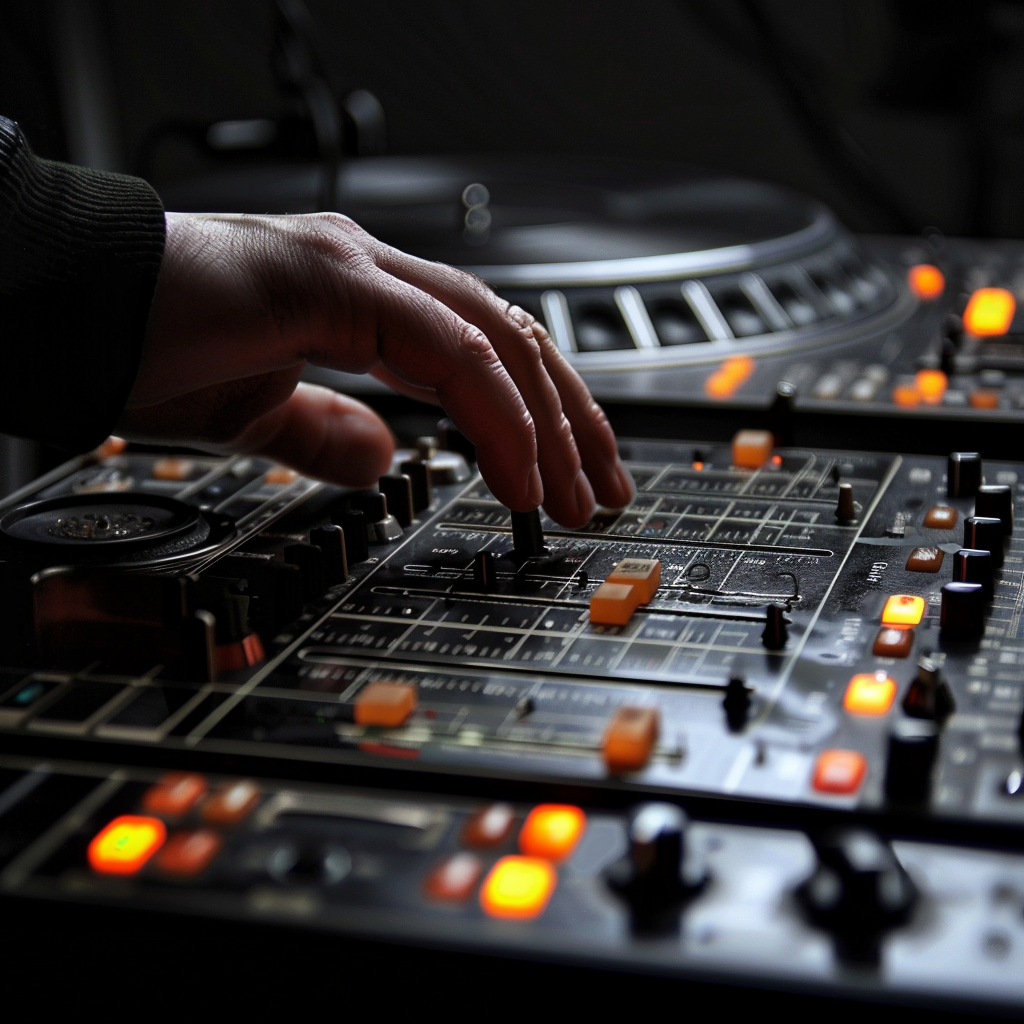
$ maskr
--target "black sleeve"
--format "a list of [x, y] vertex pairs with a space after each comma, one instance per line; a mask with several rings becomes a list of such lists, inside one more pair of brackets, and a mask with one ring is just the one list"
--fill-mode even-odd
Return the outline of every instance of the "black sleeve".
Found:
[[142, 180], [36, 158], [15, 122], [0, 117], [0, 431], [83, 452], [99, 443], [112, 431], [132, 388], [164, 246], [165, 226], [162, 205], [154, 190]]

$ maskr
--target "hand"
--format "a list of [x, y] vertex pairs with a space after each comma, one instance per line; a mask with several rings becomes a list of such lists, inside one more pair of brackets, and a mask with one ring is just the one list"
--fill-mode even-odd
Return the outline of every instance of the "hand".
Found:
[[389, 429], [373, 411], [355, 400], [299, 381], [306, 362], [352, 373], [369, 373], [407, 396], [438, 403], [476, 446], [480, 470], [494, 495], [511, 509], [526, 511], [543, 504], [550, 517], [567, 526], [581, 526], [593, 512], [595, 500], [608, 507], [622, 507], [632, 498], [632, 482], [618, 458], [614, 436], [604, 415], [537, 320], [495, 296], [483, 282], [467, 273], [415, 258], [383, 244], [341, 215], [269, 216], [168, 214], [166, 249], [151, 310], [140, 369], [117, 431], [138, 440], [186, 442], [215, 450], [263, 454], [328, 482], [369, 487], [387, 470], [394, 445]]

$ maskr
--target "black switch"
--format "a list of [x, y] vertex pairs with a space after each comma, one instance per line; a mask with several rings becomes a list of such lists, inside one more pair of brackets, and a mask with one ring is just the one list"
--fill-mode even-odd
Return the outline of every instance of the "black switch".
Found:
[[748, 722], [751, 703], [751, 690], [741, 676], [734, 676], [729, 679], [722, 702], [726, 717], [727, 726], [730, 732], [741, 732]]
[[538, 509], [528, 512], [511, 511], [511, 521], [514, 555], [521, 560], [543, 556], [545, 552], [544, 536]]
[[933, 771], [938, 749], [939, 726], [933, 719], [913, 718], [896, 720], [889, 734], [884, 788], [887, 796], [892, 801], [902, 803], [920, 803], [926, 801], [931, 791]]
[[378, 484], [379, 489], [386, 499], [387, 508], [402, 527], [409, 527], [414, 517], [414, 508], [411, 481], [407, 474], [389, 475], [380, 477]]
[[1003, 532], [1006, 536], [1012, 535], [1013, 525], [1013, 502], [1011, 486], [1004, 484], [986, 485], [979, 488], [975, 501], [975, 517], [998, 518], [1002, 524]]
[[335, 512], [332, 516], [332, 521], [343, 530], [349, 565], [365, 561], [369, 556], [366, 515], [361, 511], [356, 509], [343, 509]]
[[778, 604], [769, 604], [766, 609], [765, 626], [761, 636], [762, 643], [769, 651], [778, 651], [784, 648], [788, 639], [788, 629], [783, 606]]
[[979, 637], [984, 633], [984, 613], [985, 605], [983, 588], [980, 584], [957, 582], [951, 582], [944, 585], [941, 592], [940, 626], [943, 637], [954, 640], [967, 640]]
[[991, 601], [994, 594], [995, 561], [990, 551], [972, 548], [962, 548], [954, 554], [952, 577], [953, 581], [979, 584], [983, 588], [985, 602]]
[[284, 547], [282, 554], [286, 563], [298, 566], [301, 574], [303, 590], [305, 600], [315, 600], [323, 595], [327, 588], [327, 583], [324, 570], [324, 557], [321, 549], [312, 543], [296, 542]]
[[474, 586], [478, 589], [484, 591], [494, 591], [496, 584], [495, 562], [493, 554], [488, 551], [480, 551], [474, 556], [473, 569]]
[[907, 691], [902, 704], [904, 712], [911, 718], [924, 719], [942, 723], [955, 709], [955, 702], [949, 687], [940, 670], [934, 661], [927, 656], [920, 659], [917, 674]]
[[329, 586], [346, 581], [348, 574], [348, 567], [344, 533], [340, 526], [332, 525], [326, 527], [314, 528], [310, 530], [310, 541], [321, 549], [324, 555], [324, 570], [326, 582]]
[[858, 511], [853, 494], [853, 489], [850, 483], [843, 482], [838, 484], [838, 494], [836, 512], [836, 520], [841, 525], [849, 525], [856, 522]]
[[400, 465], [400, 471], [409, 477], [412, 491], [413, 508], [416, 514], [425, 511], [431, 506], [433, 498], [432, 494], [433, 484], [429, 464], [419, 460], [405, 460]]
[[793, 436], [793, 430], [797, 389], [795, 385], [787, 381], [779, 381], [776, 386], [775, 395], [769, 410], [768, 419], [769, 429], [773, 435], [776, 447], [790, 446], [794, 443]]
[[951, 497], [971, 497], [976, 495], [982, 484], [982, 461], [979, 453], [967, 452], [954, 452], [949, 455], [947, 465], [947, 494]]
[[987, 550], [991, 553], [994, 565], [997, 568], [1002, 565], [1004, 557], [1004, 536], [1003, 525], [999, 519], [991, 517], [971, 516], [964, 519], [963, 548]]

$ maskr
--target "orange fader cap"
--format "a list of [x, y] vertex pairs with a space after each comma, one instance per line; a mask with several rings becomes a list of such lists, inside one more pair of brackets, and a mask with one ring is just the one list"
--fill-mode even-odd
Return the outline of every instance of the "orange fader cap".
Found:
[[771, 454], [775, 441], [773, 434], [766, 430], [755, 430], [745, 429], [737, 432], [734, 436], [732, 442], [732, 462], [734, 466], [750, 469], [759, 469], [767, 462]]
[[591, 597], [589, 608], [589, 617], [592, 624], [625, 626], [640, 603], [641, 594], [636, 586], [623, 583], [611, 583], [606, 581], [600, 585]]
[[662, 567], [660, 560], [654, 559], [625, 558], [617, 564], [606, 579], [606, 583], [630, 585], [638, 589], [641, 604], [646, 604], [653, 598], [660, 584]]
[[619, 773], [640, 770], [647, 764], [656, 745], [660, 729], [660, 714], [657, 708], [624, 706], [617, 709], [604, 734], [602, 743], [604, 760], [610, 772]]
[[383, 681], [375, 681], [369, 683], [356, 697], [354, 708], [355, 722], [360, 725], [377, 726], [394, 728], [403, 724], [413, 713], [417, 704], [417, 691], [415, 686], [403, 683]]

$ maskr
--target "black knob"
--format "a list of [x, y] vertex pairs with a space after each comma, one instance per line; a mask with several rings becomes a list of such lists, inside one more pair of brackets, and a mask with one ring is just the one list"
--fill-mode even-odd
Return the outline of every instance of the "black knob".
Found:
[[925, 656], [919, 660], [917, 674], [909, 687], [902, 704], [904, 712], [912, 718], [943, 722], [955, 709], [955, 702], [949, 687], [936, 663], [929, 657]]
[[918, 803], [926, 801], [931, 791], [933, 770], [938, 750], [939, 725], [933, 720], [918, 718], [907, 718], [896, 720], [889, 734], [884, 788], [887, 796], [891, 801], [903, 803]]
[[962, 343], [964, 330], [962, 318], [955, 313], [947, 313], [943, 318], [941, 329], [942, 338], [950, 340], [957, 347]]
[[777, 447], [793, 445], [793, 430], [797, 392], [796, 386], [788, 381], [779, 381], [776, 387], [775, 394], [768, 416], [768, 426], [773, 435]]
[[853, 948], [860, 946], [859, 941], [906, 921], [917, 899], [916, 888], [889, 845], [874, 833], [858, 828], [841, 828], [825, 834], [816, 841], [818, 863], [813, 873], [797, 890], [797, 896], [814, 922], [852, 941]]
[[765, 627], [760, 637], [765, 648], [771, 651], [778, 651], [784, 648], [788, 639], [788, 629], [783, 606], [778, 604], [769, 604], [766, 609]]
[[947, 337], [942, 337], [940, 341], [939, 352], [939, 368], [949, 377], [956, 373], [957, 343]]
[[982, 462], [980, 454], [971, 452], [954, 452], [949, 455], [947, 466], [947, 494], [951, 497], [970, 497], [976, 495], [982, 484]]
[[474, 554], [473, 571], [474, 586], [478, 589], [484, 591], [493, 591], [496, 586], [496, 574], [494, 556], [490, 551], [481, 551]]
[[836, 520], [841, 525], [849, 525], [855, 522], [857, 517], [857, 507], [854, 501], [853, 490], [851, 483], [842, 482], [838, 486], [838, 495], [836, 511]]
[[984, 613], [985, 607], [984, 592], [981, 584], [958, 582], [951, 582], [944, 585], [941, 592], [940, 626], [943, 637], [954, 640], [966, 640], [980, 637], [984, 631]]
[[321, 597], [328, 587], [324, 570], [324, 556], [319, 547], [311, 543], [297, 542], [285, 546], [282, 553], [285, 562], [298, 566], [302, 580], [303, 596], [308, 601]]
[[514, 553], [519, 560], [538, 557], [545, 554], [544, 536], [538, 509], [528, 512], [511, 511], [511, 522]]
[[995, 561], [990, 551], [974, 548], [962, 548], [954, 554], [952, 577], [953, 581], [980, 584], [983, 589], [985, 602], [991, 601], [994, 594]]
[[367, 518], [361, 510], [355, 509], [346, 509], [335, 512], [332, 516], [332, 521], [343, 529], [349, 565], [368, 560], [369, 554], [367, 531]]
[[985, 485], [979, 488], [975, 501], [975, 517], [998, 518], [1002, 524], [1004, 534], [1008, 536], [1012, 534], [1013, 526], [1013, 503], [1011, 486], [1005, 484]]
[[628, 827], [629, 850], [626, 856], [612, 865], [607, 872], [608, 883], [627, 898], [636, 910], [651, 912], [672, 908], [697, 891], [707, 880], [707, 870], [702, 858], [687, 846], [688, 817], [674, 804], [652, 802], [640, 806], [632, 813]]
[[379, 491], [363, 491], [354, 493], [350, 499], [354, 508], [364, 513], [366, 520], [367, 539], [372, 543], [388, 543], [399, 539], [402, 534], [401, 526], [395, 517], [391, 515], [385, 495]]
[[734, 676], [729, 679], [722, 702], [726, 717], [727, 726], [731, 732], [740, 732], [748, 722], [751, 703], [751, 690], [741, 676]]
[[409, 476], [404, 474], [380, 476], [378, 483], [378, 488], [385, 498], [388, 511], [393, 515], [402, 527], [409, 527], [414, 517], [414, 511], [411, 482]]
[[967, 548], [985, 550], [991, 553], [995, 568], [1001, 567], [1004, 557], [1004, 535], [1003, 526], [1000, 520], [996, 518], [979, 516], [967, 517], [964, 521], [963, 546]]
[[432, 491], [433, 484], [429, 464], [419, 460], [408, 460], [402, 462], [399, 467], [401, 472], [409, 477], [412, 490], [413, 507], [416, 514], [429, 508], [433, 500]]
[[455, 425], [450, 418], [442, 418], [437, 425], [437, 436], [441, 448], [461, 455], [470, 462], [476, 462], [476, 451], [475, 446]]
[[344, 533], [340, 526], [332, 525], [325, 527], [313, 528], [310, 532], [310, 541], [318, 547], [324, 553], [324, 570], [326, 582], [329, 586], [345, 581], [348, 576], [348, 567]]

